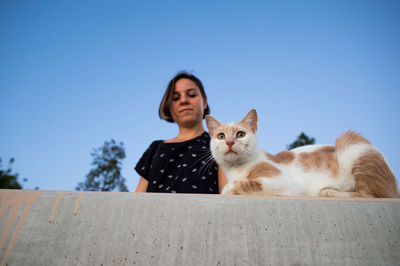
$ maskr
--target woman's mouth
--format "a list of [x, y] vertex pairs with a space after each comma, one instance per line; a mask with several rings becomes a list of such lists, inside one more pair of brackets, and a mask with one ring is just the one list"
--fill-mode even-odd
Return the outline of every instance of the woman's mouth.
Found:
[[179, 113], [184, 113], [194, 111], [190, 108], [187, 108], [180, 110]]

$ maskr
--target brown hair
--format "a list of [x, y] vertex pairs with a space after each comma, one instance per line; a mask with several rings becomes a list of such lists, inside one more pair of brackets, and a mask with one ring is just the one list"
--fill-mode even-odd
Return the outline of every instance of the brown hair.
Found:
[[[171, 79], [164, 94], [159, 107], [159, 117], [169, 122], [174, 122], [170, 111], [172, 99], [172, 97], [175, 87], [176, 82], [179, 80], [184, 78], [192, 81], [196, 84], [199, 89], [203, 99], [207, 99], [207, 98], [203, 85], [199, 79], [195, 76], [186, 72], [179, 72], [175, 77]], [[208, 103], [204, 111], [203, 118], [204, 119], [206, 115], [210, 114], [210, 109]]]

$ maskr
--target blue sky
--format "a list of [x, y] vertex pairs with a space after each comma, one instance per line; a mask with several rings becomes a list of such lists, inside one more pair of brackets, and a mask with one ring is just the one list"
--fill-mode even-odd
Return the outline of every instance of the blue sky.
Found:
[[400, 1], [192, 1], [20, 1], [2, 0], [0, 4], [0, 125], [0, 157], [5, 168], [9, 159], [14, 156], [13, 170], [29, 180], [24, 185], [25, 189], [74, 190], [91, 168], [91, 151], [112, 138], [123, 142], [127, 153], [122, 172], [130, 191], [134, 190], [138, 181], [134, 166], [149, 144], [156, 139], [168, 139], [177, 135], [177, 127], [159, 119], [157, 113], [160, 100], [168, 82], [178, 71], [185, 70], [197, 75], [203, 82], [208, 96], [212, 115], [222, 122], [238, 121], [253, 107], [259, 112], [259, 145], [270, 153], [280, 152], [303, 131], [316, 139], [318, 144], [333, 144], [336, 137], [349, 128], [364, 134], [383, 153], [396, 176], [400, 176], [399, 136], [400, 62]]

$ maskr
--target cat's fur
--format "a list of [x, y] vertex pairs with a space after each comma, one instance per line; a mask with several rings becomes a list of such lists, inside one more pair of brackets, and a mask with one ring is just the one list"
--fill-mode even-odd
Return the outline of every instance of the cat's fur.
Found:
[[[265, 152], [258, 147], [256, 134], [257, 128], [257, 113], [253, 108], [242, 121], [235, 123], [221, 124], [214, 117], [206, 116], [206, 122], [211, 138], [211, 151], [213, 156], [224, 171], [229, 182], [223, 189], [222, 194], [273, 195], [295, 196], [299, 195], [310, 196], [357, 197], [376, 197], [391, 198], [400, 196], [395, 177], [380, 152], [367, 140], [359, 134], [352, 131], [347, 131], [336, 140], [335, 146], [323, 145], [310, 145], [297, 148], [290, 151], [284, 151], [274, 156]], [[245, 132], [245, 137], [241, 136], [238, 132]], [[218, 139], [223, 137], [219, 133], [224, 133], [225, 139]]]

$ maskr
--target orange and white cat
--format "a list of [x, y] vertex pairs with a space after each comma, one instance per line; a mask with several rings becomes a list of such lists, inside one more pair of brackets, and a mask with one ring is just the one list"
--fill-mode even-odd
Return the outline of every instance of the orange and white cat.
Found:
[[324, 145], [310, 145], [297, 148], [290, 151], [284, 151], [274, 156], [265, 152], [258, 147], [256, 134], [257, 128], [257, 113], [253, 108], [241, 122], [222, 124], [210, 116], [206, 116], [206, 122], [211, 138], [211, 151], [213, 156], [224, 171], [228, 181], [221, 194], [273, 195], [294, 196], [302, 195], [307, 196], [354, 197], [374, 197], [391, 198], [400, 196], [395, 177], [380, 152], [367, 140], [359, 134], [352, 131], [347, 131], [337, 139], [334, 146]]

